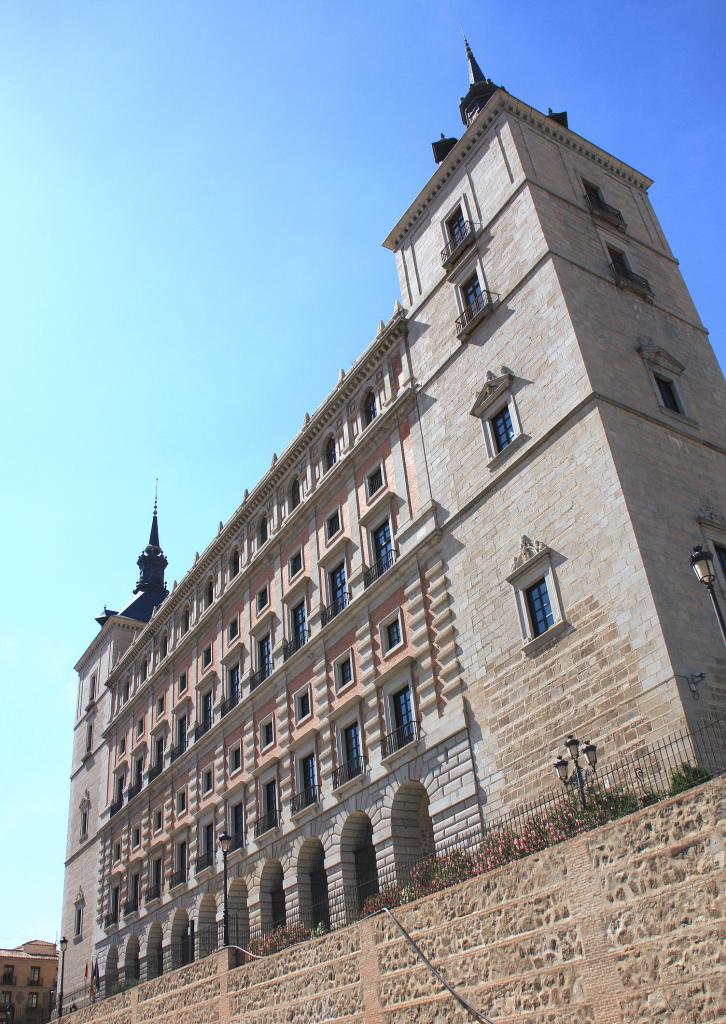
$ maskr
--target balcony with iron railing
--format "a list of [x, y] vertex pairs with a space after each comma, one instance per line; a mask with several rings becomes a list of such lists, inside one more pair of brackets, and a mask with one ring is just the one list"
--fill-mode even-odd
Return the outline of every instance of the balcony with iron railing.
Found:
[[611, 263], [611, 268], [619, 287], [628, 289], [640, 295], [648, 301], [652, 301], [653, 293], [651, 286], [647, 278], [634, 272], [628, 267]]
[[42, 987], [42, 980], [39, 978], [31, 978], [33, 977], [27, 979], [26, 984], [29, 987]]
[[251, 693], [254, 690], [271, 675], [273, 668], [273, 660], [271, 656], [263, 661], [258, 669], [249, 676], [249, 687]]
[[291, 799], [290, 804], [291, 814], [295, 814], [310, 806], [317, 803], [319, 798], [317, 786], [312, 786], [295, 793]]
[[322, 609], [321, 614], [321, 626], [325, 626], [349, 605], [349, 593], [346, 591], [337, 596], [330, 604]]
[[134, 913], [138, 912], [139, 908], [139, 902], [138, 897], [131, 897], [125, 901], [124, 906], [124, 918]]
[[109, 815], [112, 817], [120, 811], [123, 806], [124, 801], [123, 792], [116, 800], [111, 803], [109, 810]]
[[204, 718], [195, 725], [194, 736], [195, 741], [197, 741], [208, 732], [211, 730], [214, 720], [214, 715], [212, 712], [208, 717]]
[[402, 725], [391, 732], [383, 736], [382, 745], [382, 755], [384, 758], [389, 756], [406, 746], [417, 741], [420, 736], [420, 723], [416, 721], [412, 721]]
[[119, 914], [118, 909], [109, 912], [105, 915], [104, 920], [104, 927], [109, 928], [119, 923]]
[[255, 823], [255, 838], [258, 838], [265, 833], [277, 827], [280, 822], [280, 815], [278, 809], [271, 809], [263, 815], [259, 817]]
[[240, 696], [239, 689], [235, 689], [230, 694], [222, 703], [220, 713], [221, 717], [225, 716], [235, 707], [240, 703]]
[[174, 870], [171, 875], [170, 884], [170, 888], [173, 888], [187, 882], [188, 874], [186, 865]]
[[610, 224], [620, 230], [624, 232], [627, 226], [621, 211], [605, 202], [602, 198], [585, 193], [585, 199], [592, 215]]
[[186, 737], [179, 741], [176, 745], [171, 747], [170, 752], [170, 763], [172, 763], [178, 759], [186, 750], [188, 745]]
[[458, 225], [449, 242], [441, 251], [441, 264], [444, 269], [455, 263], [462, 254], [467, 250], [474, 239], [475, 233], [475, 223], [468, 221], [463, 221]]
[[382, 576], [386, 572], [392, 567], [396, 560], [397, 552], [393, 549], [375, 561], [366, 571], [363, 578], [364, 589], [366, 589]]
[[12, 974], [4, 974], [2, 977], [2, 986], [15, 986], [17, 983], [16, 975]]
[[206, 869], [214, 865], [214, 850], [207, 850], [198, 856], [196, 860], [196, 872], [197, 874]]
[[309, 638], [309, 634], [308, 630], [303, 628], [291, 639], [283, 645], [283, 660], [286, 661], [295, 653], [303, 647]]
[[244, 848], [246, 845], [246, 833], [242, 831], [232, 833], [231, 840], [230, 851]]
[[365, 760], [361, 755], [352, 759], [336, 768], [333, 774], [333, 788], [337, 789], [363, 774], [366, 768]]
[[132, 783], [127, 790], [127, 800], [130, 802], [141, 790], [143, 786], [143, 779], [139, 778], [136, 782]]
[[161, 898], [162, 888], [161, 883], [151, 884], [146, 890], [145, 895], [145, 902], [148, 903]]
[[163, 770], [164, 766], [163, 759], [152, 765], [148, 768], [147, 777], [149, 783], [159, 776]]
[[463, 338], [473, 331], [477, 324], [492, 310], [492, 304], [488, 292], [482, 292], [474, 298], [472, 302], [466, 306], [461, 314], [456, 320], [456, 333], [459, 338]]

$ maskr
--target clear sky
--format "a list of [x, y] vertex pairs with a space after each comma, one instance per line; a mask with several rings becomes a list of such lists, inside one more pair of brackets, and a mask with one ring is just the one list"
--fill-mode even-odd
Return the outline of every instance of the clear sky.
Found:
[[535, 107], [569, 111], [571, 127], [655, 179], [652, 199], [722, 363], [726, 360], [723, 272], [725, 129], [723, 74], [726, 5], [720, 0], [585, 3], [488, 0], [327, 2], [48, 2], [0, 2], [0, 293], [3, 585], [0, 591], [0, 946], [56, 936], [60, 917], [76, 660], [96, 633], [95, 614], [128, 600], [137, 575], [135, 561], [147, 538], [156, 476], [159, 482], [161, 540], [169, 559], [168, 581], [179, 577], [291, 438], [390, 313], [398, 293], [393, 257], [379, 244], [434, 170], [430, 144], [440, 134], [461, 134], [457, 103], [467, 88], [460, 22], [485, 73]]

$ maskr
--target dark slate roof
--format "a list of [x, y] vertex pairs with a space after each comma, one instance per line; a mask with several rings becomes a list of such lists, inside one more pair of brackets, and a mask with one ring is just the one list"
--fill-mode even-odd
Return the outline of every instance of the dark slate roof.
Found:
[[149, 622], [155, 609], [165, 600], [168, 595], [168, 591], [155, 591], [157, 590], [141, 591], [124, 609], [117, 613], [118, 615], [144, 622]]

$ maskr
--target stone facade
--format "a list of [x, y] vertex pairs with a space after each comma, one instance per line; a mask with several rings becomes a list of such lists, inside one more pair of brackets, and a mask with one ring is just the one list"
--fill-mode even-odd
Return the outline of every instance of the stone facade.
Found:
[[[666, 1016], [679, 1024], [722, 1021], [726, 1016], [726, 976], [723, 937], [726, 926], [726, 783], [721, 779], [491, 873], [395, 910], [396, 916], [447, 980], [477, 1009], [506, 1024], [655, 1024]], [[471, 1019], [429, 974], [388, 919], [381, 915], [241, 968], [230, 967], [228, 950], [71, 1015], [71, 1024], [130, 1024], [203, 1021], [213, 1024], [316, 1024], [322, 1020], [350, 1024], [450, 1024]]]
[[[705, 594], [687, 565], [692, 543], [726, 547], [726, 385], [648, 198], [649, 179], [563, 126], [494, 87], [488, 101], [384, 243], [396, 256], [402, 299], [363, 353], [243, 502], [147, 622], [112, 614], [80, 660], [63, 918], [70, 988], [81, 984], [85, 962], [134, 964], [218, 923], [221, 870], [217, 839], [226, 830], [234, 835], [229, 874], [235, 912], [247, 927], [273, 927], [284, 914], [311, 913], [325, 886], [361, 888], [362, 861], [379, 872], [516, 806], [551, 783], [550, 759], [570, 730], [597, 742], [610, 763], [672, 732], [726, 712], [726, 659]], [[441, 259], [457, 216], [470, 227], [453, 254]], [[585, 200], [586, 188], [600, 189], [602, 208]], [[73, 935], [78, 903], [84, 906], [82, 931]]]

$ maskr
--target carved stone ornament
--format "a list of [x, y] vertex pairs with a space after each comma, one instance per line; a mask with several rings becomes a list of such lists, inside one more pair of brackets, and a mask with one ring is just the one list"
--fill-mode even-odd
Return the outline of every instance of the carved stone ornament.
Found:
[[75, 904], [85, 903], [85, 899], [84, 892], [82, 886], [79, 886], [75, 899]]
[[657, 367], [675, 376], [679, 375], [684, 371], [685, 366], [664, 349], [655, 345], [650, 340], [642, 339], [637, 346], [637, 352], [648, 365]]
[[697, 512], [697, 519], [703, 521], [707, 522], [722, 528], [726, 528], [726, 517], [715, 509], [710, 499], [707, 498], [703, 500]]
[[497, 376], [491, 371], [487, 372], [484, 384], [476, 396], [474, 403], [470, 411], [470, 415], [480, 418], [488, 407], [512, 386], [514, 375], [507, 367], [502, 366]]
[[520, 551], [514, 559], [512, 566], [512, 570], [516, 570], [546, 548], [546, 545], [539, 541], [533, 541], [524, 534], [521, 539]]

